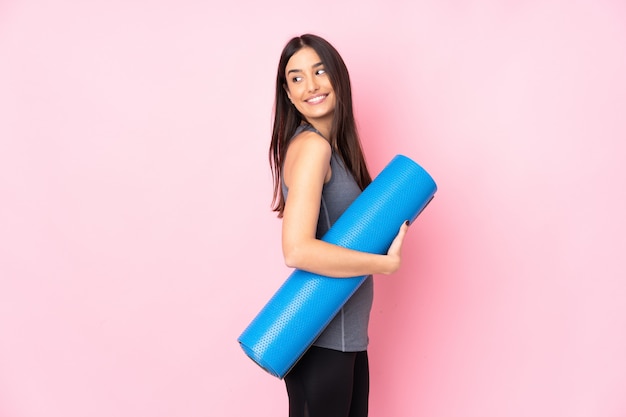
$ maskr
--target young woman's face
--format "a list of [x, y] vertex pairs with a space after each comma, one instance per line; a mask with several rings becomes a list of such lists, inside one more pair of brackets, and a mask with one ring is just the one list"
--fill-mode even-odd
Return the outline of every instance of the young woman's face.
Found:
[[335, 94], [329, 78], [324, 66], [315, 50], [309, 47], [303, 47], [290, 58], [285, 68], [287, 95], [297, 109], [307, 121], [313, 124], [323, 123], [329, 126], [332, 122], [335, 106]]

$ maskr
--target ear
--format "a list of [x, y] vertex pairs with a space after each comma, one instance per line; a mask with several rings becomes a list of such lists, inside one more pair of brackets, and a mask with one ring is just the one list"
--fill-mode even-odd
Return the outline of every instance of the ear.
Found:
[[286, 84], [283, 84], [283, 87], [290, 101], [292, 100], [291, 97], [289, 90]]

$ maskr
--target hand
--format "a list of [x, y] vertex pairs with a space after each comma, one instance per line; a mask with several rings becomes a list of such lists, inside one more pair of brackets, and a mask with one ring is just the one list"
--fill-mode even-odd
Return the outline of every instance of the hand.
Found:
[[391, 259], [391, 264], [390, 273], [395, 272], [400, 267], [401, 261], [401, 251], [404, 239], [408, 230], [409, 226], [409, 222], [405, 221], [401, 226], [398, 233], [392, 242], [386, 255]]

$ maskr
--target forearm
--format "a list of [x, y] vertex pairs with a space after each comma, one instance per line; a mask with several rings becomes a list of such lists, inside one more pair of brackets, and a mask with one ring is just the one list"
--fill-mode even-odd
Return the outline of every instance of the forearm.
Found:
[[352, 250], [335, 245], [316, 239], [309, 239], [291, 247], [284, 248], [285, 261], [287, 266], [315, 273], [321, 275], [337, 278], [342, 278], [376, 274], [389, 274], [395, 272], [400, 265], [400, 256], [374, 254]]

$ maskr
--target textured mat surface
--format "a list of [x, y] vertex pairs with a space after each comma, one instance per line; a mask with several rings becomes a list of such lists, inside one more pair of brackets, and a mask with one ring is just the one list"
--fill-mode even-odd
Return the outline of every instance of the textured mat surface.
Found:
[[[366, 277], [342, 278], [330, 278], [296, 269], [277, 291], [240, 336], [238, 340], [245, 353], [260, 366], [272, 375], [282, 379], [328, 324]], [[424, 169], [407, 157], [398, 154], [348, 208], [324, 236], [322, 240], [341, 246], [361, 251], [380, 254], [386, 253], [402, 222], [415, 219], [433, 197], [437, 189], [435, 182]]]

